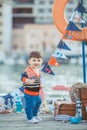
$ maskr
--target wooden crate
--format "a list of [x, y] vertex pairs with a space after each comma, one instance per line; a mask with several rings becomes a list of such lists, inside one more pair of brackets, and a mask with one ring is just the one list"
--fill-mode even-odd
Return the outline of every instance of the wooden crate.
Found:
[[[76, 111], [76, 107], [75, 103], [70, 103], [64, 102], [66, 103], [61, 103], [55, 102], [54, 105], [54, 116], [58, 115], [59, 114], [67, 114], [73, 116], [75, 116]], [[79, 95], [82, 105], [82, 118], [83, 120], [87, 120], [87, 113], [85, 109], [85, 105], [87, 102], [87, 88], [78, 88], [79, 90]]]
[[75, 110], [65, 111], [67, 110], [61, 110], [60, 108], [59, 113], [60, 114], [67, 114], [65, 115], [75, 116]]
[[79, 93], [80, 99], [81, 101], [86, 100], [87, 102], [87, 88], [79, 88]]
[[81, 99], [82, 106], [83, 106], [87, 103], [87, 99]]
[[[61, 104], [57, 102], [54, 102], [54, 116], [57, 116], [59, 114], [66, 114], [71, 116], [75, 116], [76, 112], [76, 107], [75, 103], [68, 104], [64, 103], [61, 103]], [[83, 120], [87, 120], [87, 113], [85, 108], [86, 107], [82, 105], [82, 118]]]
[[82, 105], [82, 118], [83, 120], [87, 120], [87, 113], [85, 109], [85, 105], [87, 102], [87, 88], [80, 88], [79, 90], [79, 94]]
[[54, 105], [54, 116], [57, 116], [59, 114], [65, 114], [73, 116], [75, 116], [76, 109], [75, 104], [76, 103], [71, 103], [67, 104], [69, 103], [64, 103], [58, 104], [58, 102], [55, 102]]
[[82, 106], [82, 118], [83, 120], [87, 120], [87, 113], [85, 107], [86, 106]]

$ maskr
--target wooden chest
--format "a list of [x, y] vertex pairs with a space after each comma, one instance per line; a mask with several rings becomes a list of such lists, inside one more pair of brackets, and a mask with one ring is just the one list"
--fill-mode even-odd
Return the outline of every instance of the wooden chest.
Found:
[[[59, 114], [65, 114], [73, 116], [75, 116], [76, 111], [76, 107], [75, 103], [71, 103], [63, 102], [59, 103], [61, 102], [55, 102], [54, 105], [54, 116], [58, 115]], [[79, 92], [79, 97], [81, 101], [82, 105], [82, 118], [83, 120], [87, 120], [87, 113], [85, 107], [86, 102], [87, 104], [87, 88], [83, 87], [85, 88], [78, 88]]]
[[54, 116], [58, 115], [59, 114], [65, 114], [73, 116], [75, 116], [76, 109], [75, 104], [76, 103], [68, 103], [70, 104], [66, 103], [64, 103], [58, 104], [60, 103], [56, 102], [54, 104]]
[[[71, 116], [75, 116], [76, 112], [76, 107], [75, 103], [68, 104], [66, 103], [61, 103], [61, 104], [57, 102], [55, 102], [54, 105], [54, 116], [57, 116], [59, 114], [66, 114]], [[86, 106], [82, 106], [82, 118], [83, 120], [87, 120], [87, 113], [85, 107]]]
[[85, 107], [86, 102], [87, 104], [87, 88], [80, 88], [79, 90], [79, 94], [82, 105], [82, 118], [83, 120], [87, 120], [87, 113]]
[[80, 88], [79, 91], [79, 96], [81, 101], [83, 105], [86, 103], [87, 103], [87, 88]]
[[87, 113], [85, 107], [86, 106], [82, 106], [82, 118], [83, 120], [87, 120]]

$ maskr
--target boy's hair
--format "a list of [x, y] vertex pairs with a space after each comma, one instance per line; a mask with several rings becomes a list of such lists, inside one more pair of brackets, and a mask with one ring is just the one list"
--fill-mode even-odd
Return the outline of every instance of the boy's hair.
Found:
[[42, 58], [41, 54], [37, 51], [32, 51], [29, 55], [29, 59], [33, 57], [34, 58]]

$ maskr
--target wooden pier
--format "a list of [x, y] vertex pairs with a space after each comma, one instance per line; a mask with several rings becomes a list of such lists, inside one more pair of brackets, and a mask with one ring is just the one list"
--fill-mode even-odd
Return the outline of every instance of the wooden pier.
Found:
[[55, 121], [54, 118], [55, 117], [51, 114], [41, 114], [40, 116], [42, 117], [43, 121], [37, 124], [29, 124], [27, 121], [26, 116], [25, 118], [25, 114], [24, 112], [22, 113], [14, 113], [4, 114], [0, 114], [0, 130], [87, 130], [87, 122], [82, 122], [79, 124], [71, 124], [68, 120], [68, 122], [59, 121]]

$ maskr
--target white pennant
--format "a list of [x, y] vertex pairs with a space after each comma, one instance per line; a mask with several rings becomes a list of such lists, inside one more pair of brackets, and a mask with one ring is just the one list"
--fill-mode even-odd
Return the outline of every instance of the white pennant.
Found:
[[62, 52], [57, 49], [54, 53], [53, 56], [57, 58], [66, 59], [68, 58], [62, 53]]

